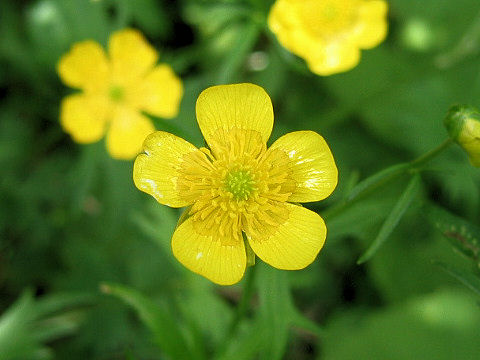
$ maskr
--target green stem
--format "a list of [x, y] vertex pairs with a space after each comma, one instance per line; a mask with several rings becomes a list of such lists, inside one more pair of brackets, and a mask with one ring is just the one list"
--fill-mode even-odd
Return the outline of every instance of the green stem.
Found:
[[245, 315], [249, 307], [254, 291], [254, 284], [256, 275], [256, 267], [255, 265], [248, 268], [243, 293], [231, 323], [228, 330], [227, 335], [227, 339], [230, 339], [235, 333], [241, 321]]
[[254, 292], [254, 286], [256, 274], [256, 266], [252, 266], [247, 268], [247, 272], [244, 285], [244, 289], [240, 301], [237, 306], [236, 311], [228, 329], [222, 343], [220, 345], [217, 349], [215, 353], [215, 359], [222, 359], [237, 330], [248, 309], [252, 297]]
[[342, 213], [363, 198], [377, 189], [398, 178], [402, 175], [408, 172], [417, 171], [426, 163], [435, 157], [454, 142], [449, 138], [440, 144], [440, 145], [408, 163], [404, 166], [398, 165], [398, 169], [387, 176], [380, 178], [357, 196], [349, 200], [345, 200], [333, 206], [322, 213], [322, 217], [329, 220]]
[[453, 140], [450, 138], [448, 138], [437, 147], [433, 149], [421, 156], [414, 160], [410, 162], [410, 169], [415, 168], [417, 168], [424, 164], [436, 156], [453, 143]]

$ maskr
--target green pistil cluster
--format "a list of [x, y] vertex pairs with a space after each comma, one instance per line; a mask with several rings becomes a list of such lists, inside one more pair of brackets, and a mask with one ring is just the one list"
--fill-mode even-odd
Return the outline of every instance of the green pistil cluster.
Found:
[[124, 90], [122, 87], [113, 85], [115, 86], [113, 86], [110, 87], [109, 94], [110, 98], [115, 102], [117, 102], [121, 101], [124, 97]]
[[235, 200], [239, 201], [248, 199], [251, 193], [254, 189], [255, 184], [249, 171], [245, 170], [235, 170], [228, 173], [225, 178], [224, 182], [226, 190], [232, 194]]

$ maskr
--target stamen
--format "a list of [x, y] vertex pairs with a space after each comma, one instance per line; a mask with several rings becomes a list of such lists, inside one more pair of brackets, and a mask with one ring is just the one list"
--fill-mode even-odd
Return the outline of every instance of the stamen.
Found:
[[248, 200], [252, 191], [254, 190], [255, 183], [252, 178], [250, 171], [246, 170], [233, 170], [227, 174], [224, 180], [225, 189], [232, 194], [235, 200], [239, 201], [244, 200]]
[[221, 129], [210, 145], [212, 149], [202, 148], [198, 151], [185, 156], [179, 168], [179, 176], [174, 180], [185, 198], [194, 202], [189, 214], [193, 217], [196, 231], [204, 235], [217, 237], [225, 244], [234, 244], [242, 239], [242, 230], [257, 238], [267, 237], [277, 231], [279, 225], [288, 219], [283, 202], [287, 201], [295, 187], [289, 166], [289, 158], [284, 152], [277, 149], [268, 150], [259, 132], [234, 128], [229, 130]]

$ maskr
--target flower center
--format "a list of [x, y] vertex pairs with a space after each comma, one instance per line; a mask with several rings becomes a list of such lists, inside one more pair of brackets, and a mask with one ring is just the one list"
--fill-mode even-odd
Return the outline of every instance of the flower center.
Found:
[[286, 202], [296, 186], [290, 175], [289, 158], [283, 151], [276, 149], [268, 151], [260, 133], [252, 130], [234, 128], [227, 131], [221, 129], [211, 142], [211, 150], [203, 148], [185, 156], [178, 171], [177, 188], [182, 197], [193, 204], [189, 212], [197, 232], [204, 235], [220, 238], [223, 244], [234, 245], [243, 240], [242, 231], [259, 239], [266, 234], [270, 234], [289, 217], [282, 203]]
[[352, 24], [354, 20], [355, 9], [357, 5], [358, 0], [307, 0], [302, 2], [299, 9], [300, 16], [305, 26], [314, 36], [323, 37], [335, 34], [349, 28]]
[[227, 173], [227, 174], [224, 180], [225, 189], [232, 194], [235, 200], [239, 201], [248, 199], [252, 191], [255, 190], [255, 183], [249, 170], [234, 170]]
[[123, 100], [124, 96], [124, 89], [121, 87], [116, 85], [112, 85], [109, 90], [109, 96], [112, 101], [117, 102]]

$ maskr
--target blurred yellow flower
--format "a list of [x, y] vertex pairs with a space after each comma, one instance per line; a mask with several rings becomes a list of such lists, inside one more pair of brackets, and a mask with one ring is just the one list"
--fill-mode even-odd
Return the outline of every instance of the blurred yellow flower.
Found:
[[273, 108], [270, 98], [261, 87], [251, 84], [213, 86], [201, 92], [196, 105], [197, 121], [209, 148], [197, 148], [188, 142], [169, 133], [158, 131], [148, 136], [144, 144], [145, 153], [138, 156], [135, 162], [133, 176], [136, 187], [151, 195], [162, 204], [174, 207], [192, 206], [186, 210], [186, 220], [179, 225], [173, 234], [172, 247], [175, 257], [190, 270], [222, 285], [234, 284], [242, 278], [246, 267], [246, 246], [250, 246], [258, 257], [270, 265], [280, 269], [294, 270], [304, 268], [314, 260], [322, 247], [326, 237], [326, 226], [320, 215], [295, 203], [322, 200], [331, 194], [337, 183], [337, 169], [329, 147], [320, 135], [311, 131], [298, 131], [281, 136], [268, 150], [266, 144], [273, 127]]
[[271, 9], [268, 19], [268, 26], [283, 46], [295, 54], [305, 59], [311, 71], [319, 75], [329, 75], [346, 71], [351, 69], [357, 65], [360, 59], [360, 49], [368, 49], [376, 46], [383, 41], [387, 33], [387, 23], [386, 19], [387, 3], [382, 0], [277, 0]]
[[74, 44], [70, 51], [61, 58], [57, 65], [57, 72], [65, 84], [71, 87], [81, 89], [82, 92], [67, 96], [62, 101], [60, 115], [62, 127], [77, 143], [90, 143], [98, 141], [106, 134], [106, 147], [111, 156], [118, 159], [131, 159], [141, 151], [142, 144], [146, 136], [155, 130], [153, 122], [141, 112], [164, 118], [171, 118], [177, 115], [183, 91], [181, 80], [176, 76], [170, 66], [163, 64], [155, 66], [159, 55], [138, 30], [126, 29], [111, 34], [108, 46], [108, 58], [101, 45], [91, 39]]

